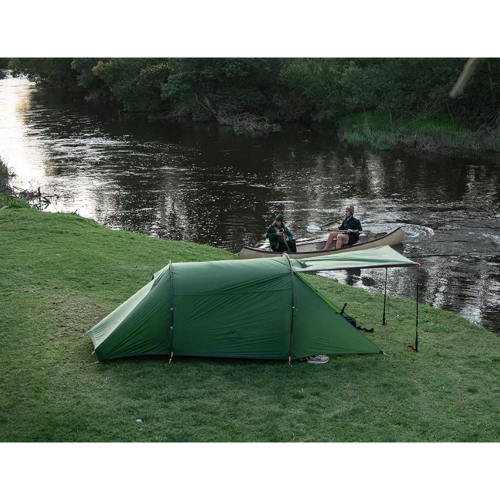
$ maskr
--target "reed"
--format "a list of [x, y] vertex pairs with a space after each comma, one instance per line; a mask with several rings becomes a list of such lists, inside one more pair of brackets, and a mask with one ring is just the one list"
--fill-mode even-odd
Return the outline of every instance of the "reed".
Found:
[[366, 114], [351, 115], [341, 120], [338, 125], [338, 136], [345, 142], [353, 145], [366, 144], [376, 149], [387, 149], [401, 147], [426, 152], [435, 152], [444, 149], [500, 151], [500, 129], [473, 130], [460, 120], [452, 119], [442, 114], [430, 114], [418, 115], [412, 118], [402, 117], [391, 120], [389, 115], [377, 113], [364, 113]]

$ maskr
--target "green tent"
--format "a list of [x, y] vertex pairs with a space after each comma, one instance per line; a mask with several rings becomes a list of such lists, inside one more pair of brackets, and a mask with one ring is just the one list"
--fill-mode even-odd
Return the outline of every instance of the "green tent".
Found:
[[342, 316], [339, 309], [323, 297], [302, 278], [301, 273], [337, 269], [406, 266], [415, 264], [387, 246], [336, 255], [291, 261], [286, 255], [273, 258], [183, 263], [170, 264], [155, 274], [149, 283], [90, 330], [87, 334], [93, 341], [97, 361], [123, 357], [149, 355], [170, 355], [278, 359], [294, 359], [316, 354], [381, 353], [380, 349], [367, 339]]

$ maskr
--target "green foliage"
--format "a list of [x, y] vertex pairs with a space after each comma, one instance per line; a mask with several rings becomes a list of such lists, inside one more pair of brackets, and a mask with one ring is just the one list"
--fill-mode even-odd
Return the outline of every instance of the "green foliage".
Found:
[[27, 199], [21, 198], [13, 197], [0, 193], [0, 209], [11, 208], [30, 208], [30, 205]]
[[34, 81], [70, 90], [84, 90], [91, 95], [110, 96], [128, 112], [141, 112], [156, 116], [189, 118], [196, 121], [210, 120], [233, 127], [245, 117], [252, 116], [255, 122], [264, 119], [269, 125], [277, 122], [304, 121], [332, 124], [345, 123], [345, 116], [369, 113], [388, 118], [391, 133], [397, 133], [403, 121], [441, 115], [446, 128], [452, 122], [457, 125], [459, 119], [470, 126], [490, 132], [499, 128], [500, 80], [500, 59], [487, 59], [481, 63], [466, 87], [463, 95], [453, 101], [448, 94], [461, 72], [466, 58], [323, 58], [279, 59], [257, 58], [178, 58], [168, 59], [124, 58], [92, 58], [68, 59], [10, 59], [9, 66], [16, 74], [24, 74]]
[[78, 86], [75, 72], [72, 69], [72, 59], [68, 58], [15, 58], [9, 60], [9, 67], [12, 71], [14, 76], [23, 75], [35, 82], [41, 84], [67, 91], [78, 91]]
[[292, 100], [298, 100], [303, 103], [312, 115], [314, 121], [325, 122], [331, 121], [344, 114], [346, 105], [340, 84], [340, 80], [345, 69], [349, 67], [349, 61], [341, 59], [292, 59], [285, 61], [279, 75], [279, 80]]
[[[79, 58], [73, 60], [71, 64], [71, 68], [76, 72], [76, 78], [79, 86], [88, 89], [98, 88], [103, 86], [103, 80], [97, 76], [93, 69], [98, 64], [100, 60], [97, 58]], [[107, 59], [103, 60], [107, 62]]]
[[9, 186], [9, 172], [7, 166], [0, 157], [0, 208], [3, 206], [10, 205], [10, 200], [11, 190]]
[[281, 60], [271, 59], [229, 58], [219, 59], [206, 59], [174, 59], [170, 63], [174, 71], [162, 88], [162, 97], [170, 102], [174, 113], [178, 115], [190, 116], [194, 120], [205, 120], [250, 112], [261, 116], [272, 100], [271, 95], [272, 87], [276, 80]]
[[100, 59], [92, 69], [93, 75], [104, 82], [118, 102], [122, 104], [125, 111], [132, 112], [140, 112], [157, 113], [162, 110], [161, 87], [168, 79], [170, 72], [169, 64], [164, 59], [128, 58], [117, 58], [105, 61]]
[[0, 157], [0, 209], [4, 210], [7, 208], [30, 208], [29, 202], [25, 199], [14, 196], [12, 191], [9, 185], [9, 180], [10, 174], [7, 166]]
[[348, 132], [347, 135], [347, 140], [350, 144], [357, 145], [361, 144], [365, 142], [365, 139], [363, 135], [359, 133], [355, 132]]
[[434, 152], [441, 148], [458, 149], [500, 151], [500, 136], [497, 129], [471, 130], [471, 125], [458, 118], [452, 118], [444, 112], [419, 112], [410, 116], [397, 116], [392, 121], [389, 114], [371, 112], [349, 115], [339, 120], [338, 134], [341, 139], [350, 144], [357, 145], [364, 143], [376, 149], [389, 149], [393, 147], [413, 148], [425, 152]]
[[7, 166], [1, 158], [0, 159], [0, 176], [4, 176], [2, 177], [8, 176], [8, 170]]

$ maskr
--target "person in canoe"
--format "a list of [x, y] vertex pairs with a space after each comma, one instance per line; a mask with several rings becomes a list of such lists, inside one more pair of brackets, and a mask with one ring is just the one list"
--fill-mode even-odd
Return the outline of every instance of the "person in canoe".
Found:
[[359, 239], [359, 234], [362, 230], [360, 221], [356, 218], [354, 218], [354, 206], [348, 206], [345, 210], [345, 218], [342, 223], [338, 228], [327, 228], [326, 231], [333, 231], [337, 230], [345, 232], [334, 232], [330, 233], [323, 250], [327, 250], [334, 240], [336, 240], [336, 249], [340, 249], [344, 245], [354, 245]]
[[268, 228], [265, 235], [269, 240], [271, 248], [274, 252], [297, 252], [296, 243], [291, 232], [287, 226], [285, 226], [283, 216], [282, 214], [278, 214], [274, 222]]

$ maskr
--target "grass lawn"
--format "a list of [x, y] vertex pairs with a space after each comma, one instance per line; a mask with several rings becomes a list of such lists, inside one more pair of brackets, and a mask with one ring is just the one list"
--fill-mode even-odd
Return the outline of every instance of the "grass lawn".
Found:
[[226, 251], [190, 243], [158, 240], [139, 234], [111, 230], [76, 215], [43, 213], [32, 209], [0, 209], [0, 442], [299, 442], [423, 442], [500, 441], [500, 337], [452, 313], [420, 305], [419, 353], [407, 349], [415, 335], [415, 303], [408, 299], [390, 298], [390, 320], [388, 326], [380, 327], [383, 296], [314, 276], [309, 278], [313, 285], [339, 306], [348, 301], [348, 310], [362, 325], [376, 330], [366, 335], [388, 355], [359, 355], [335, 356], [325, 365], [279, 362], [251, 360], [175, 358], [170, 366], [166, 357], [124, 359], [94, 364], [92, 341], [83, 334], [152, 278], [152, 274], [171, 261], [217, 260], [237, 258]]

